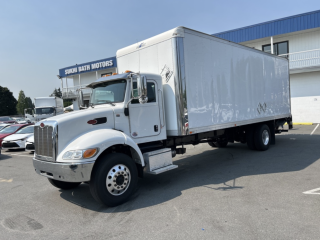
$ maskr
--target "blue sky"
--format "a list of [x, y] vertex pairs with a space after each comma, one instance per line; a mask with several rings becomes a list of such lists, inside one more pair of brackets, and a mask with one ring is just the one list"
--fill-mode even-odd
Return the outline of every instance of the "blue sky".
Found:
[[134, 1], [124, 0], [111, 0], [107, 1], [97, 0], [56, 0], [52, 1], [44, 0], [0, 0], [0, 85], [9, 88], [17, 99], [20, 90], [24, 90], [25, 94], [31, 98], [48, 96], [56, 88], [61, 87], [61, 83], [56, 76], [60, 68], [114, 56], [117, 50], [124, 47], [171, 29], [178, 26], [184, 26], [210, 34], [216, 33], [280, 18], [320, 9], [320, 0], [291, 1], [273, 0], [266, 1], [240, 0], [208, 1], [204, 0], [190, 1], [166, 1], [138, 0]]

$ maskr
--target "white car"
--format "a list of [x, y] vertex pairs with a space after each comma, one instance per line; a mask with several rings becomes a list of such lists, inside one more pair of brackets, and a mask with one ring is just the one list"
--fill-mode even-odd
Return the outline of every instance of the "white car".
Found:
[[29, 137], [28, 137], [26, 141], [25, 148], [26, 151], [33, 152], [35, 151], [34, 142], [34, 135], [33, 135]]
[[10, 125], [11, 124], [3, 123], [5, 124], [0, 124], [0, 130], [1, 130], [6, 127]]
[[15, 133], [4, 138], [2, 142], [2, 149], [25, 149], [26, 140], [31, 136], [33, 136], [34, 132], [34, 126], [32, 125], [33, 126], [28, 126], [23, 128]]

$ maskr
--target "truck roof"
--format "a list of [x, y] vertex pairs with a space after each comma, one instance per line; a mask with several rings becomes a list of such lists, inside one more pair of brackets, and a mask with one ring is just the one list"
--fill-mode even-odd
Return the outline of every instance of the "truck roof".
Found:
[[[121, 79], [127, 79], [131, 72], [127, 73], [125, 73], [113, 75], [106, 77], [102, 77], [98, 79], [94, 82], [93, 82], [86, 86], [86, 87], [90, 87], [91, 88], [98, 84], [109, 81]], [[140, 73], [143, 74], [148, 74], [150, 77], [150, 75], [154, 77], [155, 78], [160, 77], [156, 74], [152, 73]]]
[[239, 46], [242, 48], [250, 49], [252, 51], [259, 52], [259, 53], [271, 56], [275, 58], [283, 59], [287, 59], [286, 58], [279, 56], [256, 49], [237, 43], [224, 39], [220, 38], [216, 36], [205, 33], [189, 28], [182, 26], [178, 26], [180, 27], [177, 27], [157, 35], [134, 44], [128, 46], [118, 50], [116, 53], [116, 57], [118, 58], [125, 55], [132, 53], [151, 46], [169, 39], [179, 37], [183, 37], [185, 36], [185, 32], [190, 32], [190, 31], [194, 34], [200, 34], [205, 35], [210, 38], [212, 39], [216, 39], [218, 41], [228, 42], [231, 44]]
[[130, 73], [122, 73], [124, 74], [110, 75], [112, 76], [102, 77], [100, 78], [86, 86], [87, 87], [93, 88], [92, 87], [103, 82], [112, 81], [110, 80], [126, 79]]

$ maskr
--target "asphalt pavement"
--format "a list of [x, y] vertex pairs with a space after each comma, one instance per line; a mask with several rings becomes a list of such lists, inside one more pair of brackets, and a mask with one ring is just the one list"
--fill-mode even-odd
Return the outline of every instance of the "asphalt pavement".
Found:
[[82, 184], [74, 190], [60, 190], [52, 186], [47, 179], [35, 173], [32, 163], [32, 155], [24, 151], [3, 151], [0, 160], [0, 239], [162, 239], [320, 239], [320, 127], [313, 131], [317, 125], [295, 126], [293, 130], [276, 136], [276, 145], [272, 145], [267, 152], [250, 151], [246, 145], [237, 143], [228, 145], [226, 149], [215, 149], [206, 144], [187, 147], [187, 153], [173, 159], [178, 168], [159, 175], [145, 175], [145, 179], [139, 179], [139, 187], [129, 202], [117, 207], [109, 208], [95, 202], [91, 195], [88, 184]]

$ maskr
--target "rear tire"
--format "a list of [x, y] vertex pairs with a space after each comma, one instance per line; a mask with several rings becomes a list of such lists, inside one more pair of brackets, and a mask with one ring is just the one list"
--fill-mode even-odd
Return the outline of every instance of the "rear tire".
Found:
[[71, 189], [78, 187], [81, 183], [80, 181], [80, 183], [76, 182], [65, 182], [52, 179], [48, 178], [49, 182], [54, 186], [57, 188], [66, 190]]
[[268, 150], [270, 144], [271, 138], [270, 130], [268, 126], [266, 124], [262, 124], [257, 126], [254, 132], [254, 140], [255, 146], [257, 150], [262, 151]]
[[215, 148], [216, 146], [214, 142], [208, 142], [208, 143], [211, 147]]
[[216, 145], [216, 147], [221, 148], [225, 148], [228, 144], [228, 140], [224, 139], [220, 140], [216, 142], [213, 143]]
[[92, 172], [91, 176], [90, 185], [90, 189], [91, 193], [95, 200], [107, 206], [112, 207], [119, 205], [127, 201], [130, 197], [136, 188], [138, 180], [138, 174], [136, 165], [134, 161], [128, 156], [124, 154], [120, 153], [113, 153], [103, 156], [96, 164]]

